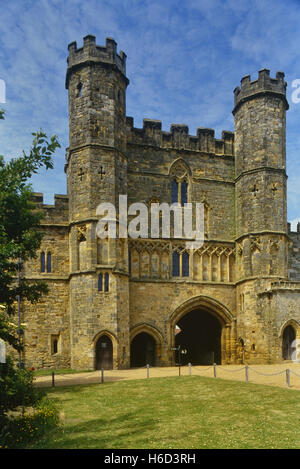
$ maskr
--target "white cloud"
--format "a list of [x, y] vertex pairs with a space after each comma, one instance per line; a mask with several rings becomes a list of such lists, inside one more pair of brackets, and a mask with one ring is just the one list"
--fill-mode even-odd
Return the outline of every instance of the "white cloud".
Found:
[[[91, 0], [84, 2], [77, 0], [42, 0], [38, 2], [16, 1], [7, 3], [2, 11], [0, 45], [0, 78], [5, 80], [7, 87], [6, 120], [0, 123], [0, 153], [11, 156], [30, 146], [32, 132], [41, 127], [49, 134], [57, 133], [64, 148], [68, 145], [67, 94], [64, 85], [68, 44], [76, 39], [78, 47], [82, 47], [82, 38], [87, 34], [95, 34], [99, 45], [104, 45], [106, 36], [113, 36], [118, 43], [118, 50], [123, 49], [127, 55], [127, 67], [130, 83], [127, 94], [127, 114], [133, 116], [137, 126], [141, 126], [144, 117], [160, 119], [166, 131], [171, 123], [186, 123], [194, 135], [198, 126], [216, 128], [216, 136], [220, 137], [221, 130], [233, 130], [233, 90], [245, 74], [252, 73], [255, 80], [257, 71], [264, 66], [270, 66], [272, 77], [281, 67], [289, 81], [300, 77], [299, 14], [292, 1], [285, 3], [278, 0], [265, 0], [246, 2], [235, 0], [195, 0], [162, 2], [158, 0], [113, 0]], [[298, 209], [300, 193], [300, 172], [298, 163], [300, 106], [292, 105], [288, 118], [288, 166], [293, 176], [288, 181], [289, 213], [294, 220], [299, 214]], [[40, 191], [65, 192], [64, 153], [63, 147], [57, 154], [55, 170], [47, 174], [42, 174], [34, 178], [34, 189]]]

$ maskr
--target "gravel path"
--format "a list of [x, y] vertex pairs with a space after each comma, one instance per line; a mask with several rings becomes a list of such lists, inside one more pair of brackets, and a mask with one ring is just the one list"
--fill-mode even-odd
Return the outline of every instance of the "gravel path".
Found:
[[[300, 363], [286, 363], [275, 365], [249, 365], [248, 374], [248, 378], [249, 382], [266, 385], [287, 387], [286, 374], [286, 369], [290, 369], [290, 389], [300, 389]], [[93, 371], [93, 372], [66, 374], [55, 374], [55, 386], [65, 386], [97, 383], [101, 383], [101, 371]], [[104, 381], [109, 382], [125, 380], [143, 379], [147, 378], [147, 372], [146, 368], [119, 370], [104, 370]], [[246, 381], [246, 374], [245, 365], [216, 365], [216, 372], [217, 378], [241, 381]], [[192, 366], [191, 370], [186, 366], [180, 369], [181, 376], [188, 376], [191, 371], [191, 375], [214, 377], [214, 370], [213, 366]], [[149, 378], [158, 377], [179, 376], [179, 371], [178, 367], [155, 367], [149, 369]], [[48, 387], [52, 385], [52, 376], [35, 377], [35, 385], [39, 387]]]

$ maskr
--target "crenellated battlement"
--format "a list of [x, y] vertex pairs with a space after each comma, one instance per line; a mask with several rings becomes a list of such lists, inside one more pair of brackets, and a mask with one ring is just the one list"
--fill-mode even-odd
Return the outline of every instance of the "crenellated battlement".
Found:
[[44, 198], [43, 193], [38, 193], [34, 192], [32, 196], [32, 200], [38, 210], [40, 210], [44, 213], [44, 217], [41, 222], [42, 225], [47, 224], [63, 224], [68, 223], [69, 199], [68, 195], [54, 194], [54, 204], [44, 204]]
[[300, 237], [300, 222], [297, 223], [296, 231], [292, 231], [291, 227], [291, 223], [289, 223], [287, 224], [288, 228], [288, 233], [294, 235], [299, 235]]
[[162, 131], [162, 122], [159, 120], [143, 119], [143, 128], [138, 128], [134, 127], [134, 121], [132, 117], [126, 117], [127, 131], [127, 144], [151, 145], [163, 148], [172, 148], [182, 150], [200, 151], [217, 155], [234, 156], [234, 133], [230, 131], [223, 131], [221, 140], [216, 138], [214, 129], [199, 127], [197, 129], [197, 135], [190, 135], [188, 126], [185, 124], [171, 124], [169, 132]]
[[236, 87], [234, 90], [234, 106], [233, 115], [242, 103], [255, 97], [259, 95], [272, 94], [281, 97], [284, 101], [286, 105], [286, 109], [288, 109], [288, 103], [286, 99], [286, 90], [287, 84], [284, 78], [285, 74], [279, 70], [276, 74], [276, 78], [270, 78], [270, 70], [266, 69], [263, 69], [258, 72], [258, 79], [251, 81], [250, 76], [251, 75], [247, 75], [242, 78], [240, 87]]
[[68, 88], [68, 83], [70, 71], [81, 66], [85, 63], [100, 63], [116, 67], [126, 78], [126, 55], [122, 50], [118, 55], [117, 50], [117, 44], [113, 38], [106, 38], [106, 46], [97, 46], [95, 36], [91, 35], [86, 35], [83, 40], [83, 47], [77, 48], [76, 40], [68, 45], [69, 55], [67, 59], [68, 66], [66, 78], [66, 88]]

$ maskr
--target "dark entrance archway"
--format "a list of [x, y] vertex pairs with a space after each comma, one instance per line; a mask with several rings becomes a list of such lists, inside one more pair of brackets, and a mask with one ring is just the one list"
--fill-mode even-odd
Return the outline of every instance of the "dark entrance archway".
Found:
[[148, 364], [155, 367], [156, 355], [156, 343], [153, 337], [149, 334], [145, 332], [141, 332], [134, 337], [131, 343], [130, 354], [130, 367], [142, 367]]
[[95, 348], [95, 368], [96, 370], [103, 369], [112, 369], [113, 367], [113, 345], [111, 340], [107, 335], [103, 335], [97, 340]]
[[283, 334], [282, 343], [282, 354], [283, 360], [292, 360], [292, 356], [295, 350], [295, 348], [293, 342], [294, 342], [296, 338], [296, 334], [294, 328], [290, 325], [288, 325], [284, 330]]
[[222, 327], [220, 322], [217, 317], [205, 310], [197, 309], [186, 314], [177, 323], [182, 332], [177, 333], [175, 339], [175, 347], [180, 347], [181, 350], [185, 350], [188, 352], [179, 356], [179, 352], [175, 352], [175, 358], [177, 364], [180, 360], [181, 364], [185, 365], [189, 363], [193, 365], [205, 365], [214, 363], [221, 364], [221, 341]]

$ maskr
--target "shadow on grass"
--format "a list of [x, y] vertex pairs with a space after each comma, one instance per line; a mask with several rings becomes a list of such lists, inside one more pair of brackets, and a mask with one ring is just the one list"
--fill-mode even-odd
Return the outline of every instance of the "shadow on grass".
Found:
[[[157, 422], [154, 418], [152, 419], [148, 416], [143, 420], [137, 420], [136, 414], [132, 413], [126, 413], [115, 418], [108, 416], [108, 419], [102, 418], [97, 419], [93, 418], [80, 423], [72, 424], [67, 420], [61, 432], [52, 432], [47, 437], [42, 439], [30, 448], [40, 448], [59, 449], [63, 448], [70, 449], [95, 449], [128, 448], [128, 441], [132, 440], [138, 445], [145, 441], [149, 441], [149, 438], [155, 427]], [[144, 436], [149, 431], [149, 437]]]

